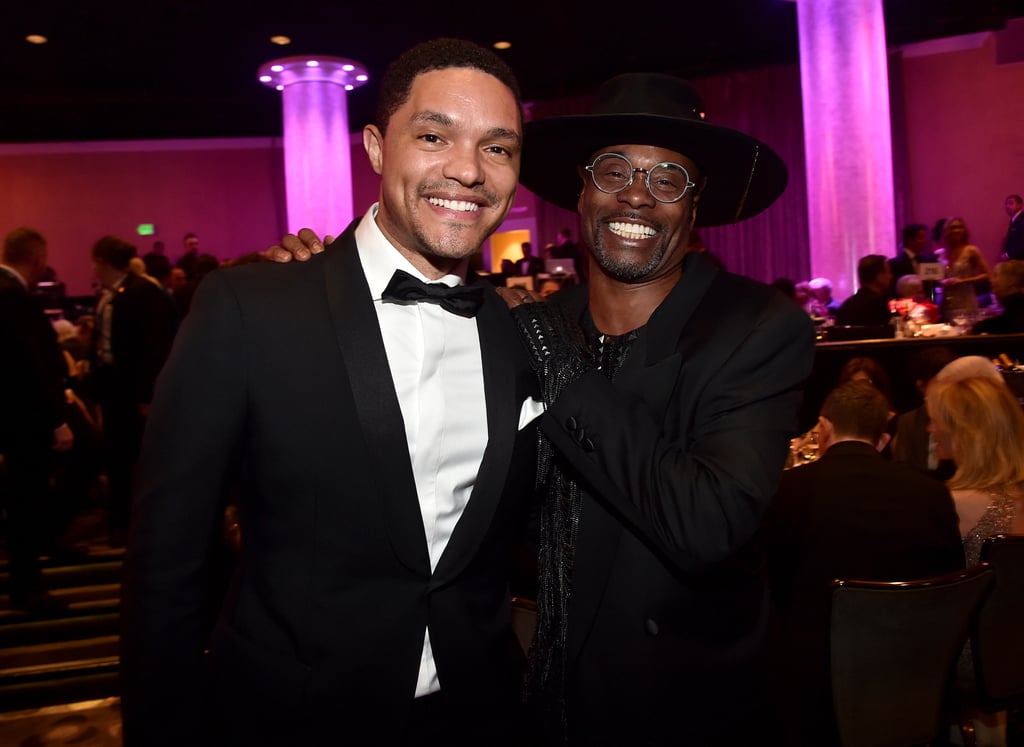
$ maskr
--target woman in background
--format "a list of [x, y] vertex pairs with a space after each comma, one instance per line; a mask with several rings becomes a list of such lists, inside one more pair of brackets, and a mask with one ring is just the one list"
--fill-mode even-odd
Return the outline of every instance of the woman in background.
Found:
[[955, 322], [959, 326], [972, 323], [980, 305], [985, 306], [991, 304], [991, 272], [979, 248], [969, 243], [969, 235], [963, 218], [951, 217], [945, 223], [943, 229], [943, 242], [947, 264], [943, 290], [942, 310], [946, 321]]
[[[935, 378], [929, 386], [926, 400], [938, 457], [955, 460], [957, 470], [948, 483], [959, 518], [966, 562], [970, 566], [978, 563], [982, 544], [986, 537], [998, 534], [1024, 532], [1024, 411], [1001, 378], [977, 376], [964, 378]], [[994, 713], [976, 713], [972, 715], [978, 746], [1004, 747], [1006, 743], [1006, 711]], [[964, 649], [958, 667], [959, 677], [973, 680], [973, 665], [968, 644]]]

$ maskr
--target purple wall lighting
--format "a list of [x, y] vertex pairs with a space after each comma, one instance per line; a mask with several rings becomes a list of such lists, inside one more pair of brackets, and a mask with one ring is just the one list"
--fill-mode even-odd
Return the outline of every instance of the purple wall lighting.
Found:
[[801, 80], [808, 194], [808, 214], [812, 277], [823, 276], [832, 279], [835, 297], [842, 299], [856, 291], [856, 264], [866, 254], [894, 255], [896, 239], [887, 62], [882, 0], [796, 0], [798, 8]]
[[320, 234], [338, 235], [353, 219], [351, 163], [351, 139], [347, 108], [347, 93], [368, 81], [367, 70], [359, 63], [345, 58], [307, 55], [276, 59], [262, 65], [258, 72], [260, 82], [282, 92], [284, 150], [288, 231], [293, 232], [306, 226]]

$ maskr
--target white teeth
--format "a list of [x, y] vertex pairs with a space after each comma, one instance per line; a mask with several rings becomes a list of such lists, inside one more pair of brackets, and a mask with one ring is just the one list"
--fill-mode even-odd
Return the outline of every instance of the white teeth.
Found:
[[442, 199], [432, 197], [427, 200], [433, 205], [461, 212], [476, 212], [479, 208], [478, 204], [472, 202]]
[[608, 224], [610, 232], [625, 238], [638, 239], [654, 236], [656, 233], [655, 229], [648, 226], [639, 225], [631, 223], [619, 222], [612, 222]]

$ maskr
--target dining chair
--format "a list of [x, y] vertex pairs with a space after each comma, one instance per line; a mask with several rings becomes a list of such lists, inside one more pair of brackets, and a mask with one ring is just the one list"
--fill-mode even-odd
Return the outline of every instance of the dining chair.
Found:
[[845, 747], [899, 747], [931, 743], [939, 733], [944, 695], [956, 660], [967, 639], [972, 616], [993, 582], [993, 571], [986, 562], [965, 570], [925, 579], [888, 582], [844, 579], [833, 582], [830, 639], [831, 678], [835, 715], [841, 744]]
[[982, 602], [972, 623], [970, 633], [973, 671], [960, 672], [951, 689], [947, 706], [950, 716], [947, 720], [959, 726], [964, 743], [969, 747], [974, 744], [974, 727], [971, 721], [972, 712], [992, 713], [1024, 707], [1024, 591], [1024, 535], [1003, 534], [987, 538], [981, 547], [980, 560], [991, 566], [995, 583]]

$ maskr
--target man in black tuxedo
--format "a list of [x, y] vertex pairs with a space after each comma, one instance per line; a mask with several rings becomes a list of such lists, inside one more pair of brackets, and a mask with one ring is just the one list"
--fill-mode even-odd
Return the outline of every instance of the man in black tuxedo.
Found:
[[1024, 199], [1019, 195], [1009, 195], [1004, 203], [1006, 213], [1009, 217], [1009, 224], [1001, 255], [999, 260], [1024, 260], [1024, 219], [1022, 215], [1024, 211]]
[[828, 660], [830, 613], [830, 583], [835, 579], [902, 580], [938, 575], [964, 567], [964, 558], [953, 500], [944, 484], [907, 463], [888, 461], [879, 454], [888, 441], [889, 404], [884, 396], [869, 382], [851, 381], [835, 389], [825, 400], [818, 423], [820, 460], [786, 471], [765, 521], [761, 536], [766, 547], [775, 616], [773, 650], [780, 712], [785, 722], [786, 744], [831, 746], [838, 743], [832, 715]]
[[[382, 79], [377, 121], [363, 129], [363, 143], [381, 183], [379, 201], [315, 258], [281, 267], [259, 262], [216, 271], [204, 278], [160, 380], [147, 429], [126, 565], [122, 691], [126, 745], [503, 745], [518, 706], [522, 656], [510, 625], [509, 557], [533, 482], [535, 439], [524, 404], [537, 387], [504, 302], [483, 278], [466, 275], [470, 257], [503, 221], [515, 198], [522, 139], [522, 112], [516, 79], [491, 51], [467, 42], [441, 39], [416, 46], [391, 65]], [[241, 547], [230, 589], [211, 636], [202, 628], [203, 578], [209, 566], [208, 546], [222, 519], [224, 487], [238, 484]]]
[[542, 514], [537, 636], [528, 679], [528, 700], [543, 720], [547, 742], [583, 745], [756, 744], [765, 727], [755, 716], [764, 699], [758, 658], [767, 624], [767, 594], [748, 546], [779, 480], [796, 423], [800, 384], [810, 372], [815, 334], [808, 314], [770, 286], [723, 271], [706, 253], [687, 251], [690, 228], [731, 223], [764, 211], [784, 190], [788, 174], [781, 160], [764, 142], [706, 121], [700, 95], [688, 82], [670, 75], [632, 74], [613, 77], [598, 89], [592, 113], [528, 122], [521, 180], [532, 192], [563, 208], [579, 210], [582, 241], [589, 249], [589, 283], [513, 309], [541, 375], [547, 410], [538, 423], [544, 437], [540, 475], [549, 489]]
[[3, 411], [0, 415], [0, 448], [6, 473], [6, 487], [3, 505], [6, 511], [6, 532], [10, 569], [9, 591], [12, 607], [43, 614], [59, 611], [61, 604], [45, 593], [40, 573], [39, 556], [46, 542], [52, 539], [45, 529], [47, 515], [54, 510], [49, 487], [53, 451], [67, 451], [73, 447], [74, 437], [65, 420], [65, 364], [51, 322], [29, 293], [47, 269], [47, 245], [44, 237], [33, 229], [19, 227], [5, 236], [0, 267], [0, 349], [4, 358], [0, 368], [0, 390], [4, 397]]
[[104, 235], [93, 246], [91, 252], [95, 274], [103, 291], [97, 305], [92, 372], [96, 395], [103, 417], [103, 444], [108, 481], [108, 518], [111, 545], [123, 545], [128, 523], [132, 489], [145, 420], [153, 397], [155, 381], [169, 353], [176, 323], [173, 311], [166, 297], [157, 285], [129, 271], [130, 260], [136, 256], [136, 247], [117, 237]]
[[[890, 297], [895, 296], [895, 285], [902, 276], [914, 274], [919, 274], [918, 270], [920, 263], [933, 263], [938, 261], [934, 254], [927, 251], [928, 233], [927, 227], [921, 224], [911, 224], [904, 227], [902, 231], [901, 251], [889, 260], [889, 265], [892, 277], [892, 287], [889, 292]], [[925, 289], [931, 291], [930, 287]]]

